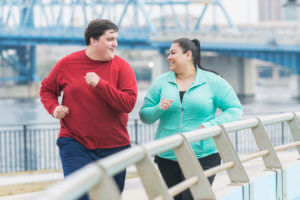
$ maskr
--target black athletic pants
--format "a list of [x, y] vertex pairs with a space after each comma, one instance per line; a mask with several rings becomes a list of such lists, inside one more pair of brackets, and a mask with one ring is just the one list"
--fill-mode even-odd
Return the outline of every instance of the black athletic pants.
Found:
[[[179, 165], [177, 161], [175, 161], [167, 159], [162, 158], [158, 156], [155, 156], [155, 162], [156, 162], [164, 180], [169, 188], [184, 180], [185, 179]], [[206, 170], [210, 168], [214, 167], [220, 164], [221, 160], [219, 155], [220, 154], [216, 153], [211, 155], [198, 159], [203, 169]], [[193, 198], [189, 189], [188, 189], [183, 192], [175, 196], [175, 200], [193, 200]], [[210, 184], [212, 184], [215, 177], [215, 175], [211, 176], [209, 179]]]

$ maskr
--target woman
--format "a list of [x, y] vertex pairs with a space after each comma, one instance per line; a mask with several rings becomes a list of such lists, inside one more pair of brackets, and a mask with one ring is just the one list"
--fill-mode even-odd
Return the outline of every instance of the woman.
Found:
[[[163, 138], [177, 133], [191, 131], [200, 128], [208, 127], [236, 120], [242, 115], [242, 107], [235, 93], [230, 85], [220, 76], [215, 72], [206, 69], [201, 66], [200, 57], [200, 42], [196, 39], [192, 40], [185, 38], [174, 40], [170, 49], [168, 59], [171, 71], [163, 74], [154, 81], [145, 97], [143, 105], [139, 112], [141, 120], [145, 123], [152, 124], [159, 119], [159, 124], [156, 133], [155, 139]], [[167, 151], [156, 156], [155, 160], [164, 179], [169, 188], [184, 180], [184, 178], [173, 151]], [[220, 158], [212, 138], [190, 144], [196, 155], [204, 170], [211, 168], [220, 164]], [[189, 190], [175, 196], [175, 200], [185, 199], [193, 199]], [[223, 112], [217, 117], [214, 116], [218, 107]], [[212, 185], [214, 177], [214, 175], [208, 179]]]

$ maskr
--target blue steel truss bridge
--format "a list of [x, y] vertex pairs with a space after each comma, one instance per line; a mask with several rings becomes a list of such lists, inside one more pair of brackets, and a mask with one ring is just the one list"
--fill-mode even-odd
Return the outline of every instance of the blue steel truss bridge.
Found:
[[[168, 49], [172, 40], [179, 37], [199, 38], [202, 43], [202, 50], [216, 52], [217, 54], [245, 58], [256, 58], [290, 68], [298, 75], [300, 74], [300, 42], [299, 35], [300, 29], [299, 24], [266, 26], [261, 27], [255, 26], [240, 28], [235, 27], [230, 18], [230, 9], [225, 9], [221, 0], [0, 0], [0, 69], [9, 66], [15, 71], [14, 75], [0, 74], [0, 82], [13, 81], [20, 84], [39, 81], [36, 65], [36, 45], [84, 45], [83, 32], [89, 21], [96, 18], [105, 18], [114, 21], [120, 27], [118, 43], [121, 48], [130, 49], [136, 48], [141, 49], [155, 49], [163, 53]], [[211, 21], [211, 26], [203, 26], [203, 21], [210, 10], [213, 15]], [[225, 27], [219, 25], [216, 15], [220, 12], [226, 22]]]

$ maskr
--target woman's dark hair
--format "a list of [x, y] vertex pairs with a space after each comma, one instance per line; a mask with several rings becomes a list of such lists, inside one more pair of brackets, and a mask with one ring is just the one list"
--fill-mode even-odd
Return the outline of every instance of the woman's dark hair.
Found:
[[95, 19], [91, 21], [90, 21], [84, 33], [86, 46], [87, 45], [90, 45], [90, 38], [93, 38], [97, 40], [99, 37], [105, 33], [105, 31], [112, 29], [117, 32], [118, 32], [118, 26], [114, 24], [114, 23], [109, 20], [103, 19]]
[[203, 70], [212, 72], [218, 75], [219, 75], [218, 73], [212, 70], [207, 69], [202, 66], [201, 63], [201, 54], [200, 43], [198, 39], [195, 39], [191, 40], [187, 38], [181, 38], [174, 40], [173, 43], [178, 43], [181, 48], [182, 48], [183, 52], [184, 53], [185, 53], [189, 50], [192, 52], [193, 60], [194, 65]]

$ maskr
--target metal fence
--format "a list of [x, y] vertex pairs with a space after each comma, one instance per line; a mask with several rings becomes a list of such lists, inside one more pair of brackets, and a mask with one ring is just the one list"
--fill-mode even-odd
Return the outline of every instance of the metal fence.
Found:
[[58, 124], [29, 124], [25, 125], [4, 125], [0, 126], [0, 173], [13, 172], [32, 170], [51, 169], [60, 169], [61, 166], [59, 158], [58, 151], [55, 144], [59, 129]]
[[[56, 146], [56, 141], [59, 130], [59, 124], [32, 124], [0, 125], [0, 173], [34, 170], [53, 170], [61, 168], [60, 160], [58, 150]], [[132, 145], [143, 144], [153, 140], [157, 125], [158, 124], [150, 125], [143, 124], [139, 119], [134, 119], [129, 121], [128, 128]], [[228, 134], [236, 151], [241, 154], [254, 152], [258, 150], [257, 146], [255, 144], [253, 136], [250, 129], [247, 129]], [[275, 124], [265, 126], [265, 127], [273, 146], [277, 146], [291, 142], [292, 138], [285, 121], [281, 123]]]

